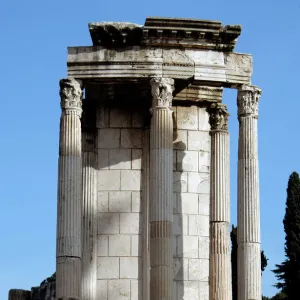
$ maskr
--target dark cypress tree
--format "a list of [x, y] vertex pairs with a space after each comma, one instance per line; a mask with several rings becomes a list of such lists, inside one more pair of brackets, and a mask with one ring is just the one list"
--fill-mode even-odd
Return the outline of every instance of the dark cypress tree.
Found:
[[263, 249], [261, 252], [261, 271], [263, 272], [267, 266], [268, 262], [268, 260], [265, 255]]
[[[237, 241], [237, 227], [233, 225], [232, 224], [232, 229], [230, 234], [232, 247], [231, 254], [232, 275], [232, 300], [237, 300], [237, 280], [238, 276], [237, 271], [237, 250], [238, 246]], [[268, 259], [266, 257], [263, 250], [262, 252], [261, 250], [261, 271], [263, 272], [267, 266], [268, 262], [267, 264]]]
[[281, 293], [278, 293], [271, 298], [270, 300], [288, 300], [288, 299], [284, 293], [280, 292]]
[[285, 261], [280, 264], [276, 265], [274, 272], [279, 281], [275, 286], [283, 291], [289, 300], [299, 300], [300, 272], [300, 179], [298, 173], [294, 172], [290, 175], [288, 183], [285, 217], [283, 221], [285, 234], [285, 254], [286, 258]]

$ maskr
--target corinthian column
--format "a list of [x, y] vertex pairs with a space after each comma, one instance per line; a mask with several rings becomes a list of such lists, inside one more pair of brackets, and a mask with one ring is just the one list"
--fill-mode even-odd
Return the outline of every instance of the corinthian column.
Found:
[[173, 300], [172, 296], [173, 278], [173, 264], [172, 241], [173, 235], [172, 231], [173, 209], [172, 199], [173, 175], [173, 147], [172, 143], [173, 135], [173, 124], [171, 107], [173, 87], [173, 79], [165, 78], [155, 78], [151, 80], [151, 90], [153, 99], [152, 104], [152, 114], [150, 134], [150, 187], [150, 263], [151, 267], [150, 278], [150, 300]]
[[58, 178], [58, 198], [57, 221], [56, 275], [56, 299], [80, 299], [81, 273], [81, 250], [82, 202], [81, 204], [82, 197], [81, 152], [81, 124], [80, 120], [82, 111], [82, 92], [80, 83], [73, 79], [62, 79], [60, 82], [60, 87], [61, 105], [62, 111], [60, 123], [60, 134]]
[[239, 132], [238, 167], [238, 230], [237, 234], [238, 246], [238, 300], [261, 300], [261, 265], [260, 242], [260, 218], [259, 195], [258, 162], [257, 131], [258, 107], [258, 102], [261, 94], [261, 90], [254, 86], [243, 86], [238, 89], [238, 97], [237, 102], [238, 106]]
[[210, 223], [210, 265], [209, 278], [210, 300], [232, 300], [231, 277], [230, 235], [230, 188], [229, 179], [230, 175], [229, 168], [229, 150], [228, 115], [226, 106], [222, 104], [212, 104], [209, 110], [210, 114], [211, 136], [211, 176]]
[[97, 199], [96, 176], [96, 164], [95, 141], [95, 132], [84, 130], [82, 134], [83, 135], [82, 148], [82, 186], [83, 190], [82, 199], [82, 212], [83, 216], [82, 233], [82, 296], [81, 300], [96, 300], [97, 267], [96, 237], [97, 233], [96, 229], [96, 203]]

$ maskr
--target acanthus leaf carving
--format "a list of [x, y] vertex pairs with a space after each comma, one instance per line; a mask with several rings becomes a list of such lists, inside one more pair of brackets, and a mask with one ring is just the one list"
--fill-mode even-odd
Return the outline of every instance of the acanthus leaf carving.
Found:
[[228, 120], [229, 114], [227, 110], [227, 106], [223, 104], [219, 103], [214, 103], [212, 104], [211, 104], [208, 110], [210, 114], [209, 118], [209, 122], [211, 126], [211, 130], [222, 130], [227, 131], [228, 129]]
[[151, 88], [152, 98], [153, 100], [152, 107], [167, 107], [165, 108], [171, 107], [172, 103], [173, 94], [174, 86], [174, 80], [170, 78], [152, 78], [150, 84], [151, 82]]
[[59, 83], [60, 87], [60, 92], [61, 102], [60, 100], [61, 109], [67, 112], [70, 111], [77, 113], [81, 118], [82, 108], [82, 98], [83, 94], [80, 82], [72, 78], [68, 78], [66, 79], [61, 79]]
[[262, 92], [258, 87], [254, 86], [252, 86], [242, 85], [242, 86], [238, 88], [237, 107], [238, 105], [238, 118], [245, 116], [249, 116], [250, 115], [256, 118], [258, 118], [258, 103]]

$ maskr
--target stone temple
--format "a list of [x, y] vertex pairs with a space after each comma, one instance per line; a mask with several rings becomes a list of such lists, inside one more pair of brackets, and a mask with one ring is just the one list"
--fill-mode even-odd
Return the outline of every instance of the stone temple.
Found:
[[[146, 19], [144, 26], [130, 23], [109, 22], [91, 23], [89, 29], [93, 46], [68, 47], [68, 78], [59, 80], [61, 104], [58, 189], [56, 268], [56, 299], [65, 300], [232, 300], [230, 240], [230, 189], [228, 113], [226, 105], [222, 104], [222, 92], [224, 88], [237, 88], [237, 117], [239, 121], [238, 175], [238, 300], [261, 300], [260, 239], [260, 223], [257, 136], [258, 102], [262, 91], [251, 84], [252, 58], [249, 54], [234, 53], [234, 48], [241, 31], [240, 25], [223, 25], [218, 21], [150, 17]], [[10, 291], [10, 300], [22, 300], [27, 298], [14, 296], [14, 290]]]

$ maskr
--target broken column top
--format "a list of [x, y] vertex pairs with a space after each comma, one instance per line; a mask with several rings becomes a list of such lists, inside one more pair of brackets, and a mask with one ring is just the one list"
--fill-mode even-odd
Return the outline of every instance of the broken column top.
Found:
[[103, 22], [89, 23], [90, 34], [93, 42], [93, 46], [102, 46], [107, 48], [111, 48], [140, 45], [159, 47], [186, 48], [191, 48], [213, 50], [228, 52], [233, 51], [238, 37], [241, 32], [241, 25], [229, 25], [223, 26], [220, 21], [215, 21], [196, 19], [170, 18], [151, 17], [147, 17], [144, 26], [132, 23], [122, 22]]

